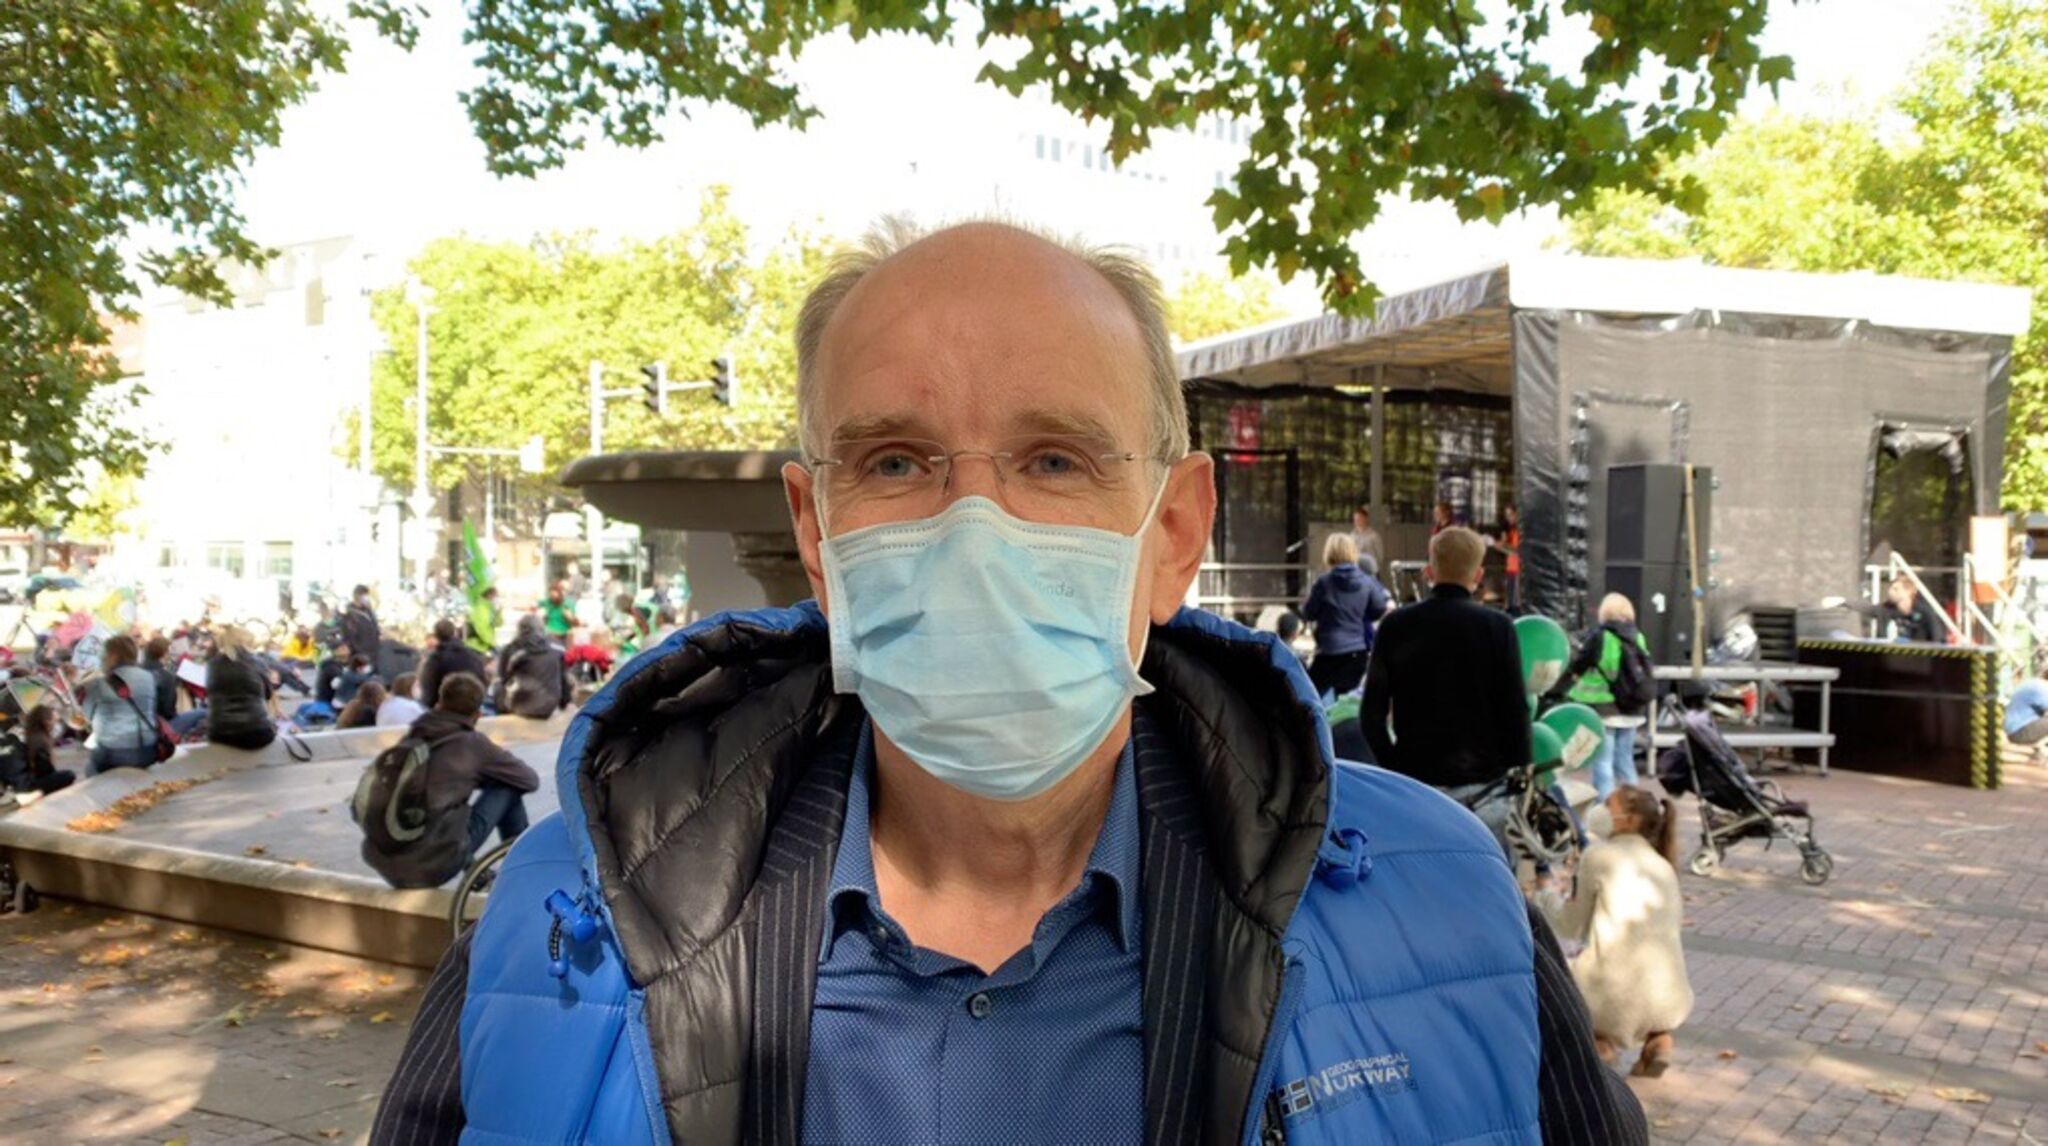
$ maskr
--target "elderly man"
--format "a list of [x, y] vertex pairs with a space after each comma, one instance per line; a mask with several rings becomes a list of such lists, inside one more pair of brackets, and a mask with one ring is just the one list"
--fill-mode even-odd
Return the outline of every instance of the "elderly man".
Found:
[[1100, 1142], [1642, 1141], [1643, 1116], [1618, 1079], [1596, 1063], [1585, 1009], [1546, 929], [1532, 922], [1495, 844], [1469, 815], [1411, 780], [1333, 761], [1320, 710], [1297, 663], [1270, 638], [1179, 607], [1209, 538], [1215, 495], [1209, 459], [1187, 452], [1187, 424], [1155, 282], [1136, 264], [994, 224], [879, 238], [837, 267], [805, 303], [798, 334], [798, 426], [807, 459], [784, 474], [814, 604], [710, 618], [638, 658], [580, 712], [562, 747], [563, 813], [532, 828], [506, 862], [483, 920], [437, 971], [375, 1128], [375, 1142], [506, 1141], [863, 1143]]

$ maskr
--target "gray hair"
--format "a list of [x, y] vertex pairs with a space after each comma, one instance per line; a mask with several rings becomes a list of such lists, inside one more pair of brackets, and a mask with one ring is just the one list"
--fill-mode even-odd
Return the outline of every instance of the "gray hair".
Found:
[[1152, 410], [1146, 454], [1155, 462], [1172, 463], [1189, 453], [1189, 424], [1159, 280], [1138, 256], [1116, 248], [1095, 246], [1001, 219], [967, 220], [928, 232], [903, 216], [887, 216], [876, 223], [856, 245], [835, 255], [824, 276], [812, 289], [803, 303], [796, 330], [798, 430], [801, 447], [812, 458], [827, 451], [819, 416], [820, 394], [817, 360], [823, 333], [834, 313], [852, 290], [883, 262], [922, 239], [963, 225], [997, 225], [1043, 240], [1087, 264], [1116, 290], [1137, 322], [1147, 355]]

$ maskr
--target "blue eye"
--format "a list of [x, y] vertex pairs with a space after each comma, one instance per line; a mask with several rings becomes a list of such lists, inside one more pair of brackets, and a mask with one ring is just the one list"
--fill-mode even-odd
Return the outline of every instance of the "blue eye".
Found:
[[909, 453], [899, 450], [880, 451], [871, 458], [866, 468], [869, 473], [881, 478], [900, 479], [915, 477], [920, 473], [921, 460]]
[[1084, 456], [1074, 450], [1062, 447], [1039, 447], [1028, 453], [1022, 470], [1026, 475], [1051, 478], [1063, 478], [1088, 474], [1090, 468]]

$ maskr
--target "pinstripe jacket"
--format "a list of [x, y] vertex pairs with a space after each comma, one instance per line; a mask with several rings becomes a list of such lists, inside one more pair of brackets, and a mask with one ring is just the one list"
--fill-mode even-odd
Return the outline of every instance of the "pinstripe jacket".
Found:
[[[1207, 615], [1185, 611], [1149, 642], [1143, 718], [1178, 749], [1140, 755], [1146, 1122], [1153, 1142], [1641, 1142], [1647, 1129], [1627, 1089], [1594, 1061], [1582, 1006], [1545, 930], [1535, 931], [1492, 837], [1448, 798], [1391, 773], [1333, 762], [1320, 711], [1293, 657], [1271, 640]], [[832, 693], [823, 616], [808, 606], [712, 618], [635, 660], [574, 721], [559, 762], [563, 808], [514, 848], [474, 936], [437, 975], [372, 1137], [377, 1142], [798, 1142], [816, 954], [853, 745], [864, 719], [853, 700]]]

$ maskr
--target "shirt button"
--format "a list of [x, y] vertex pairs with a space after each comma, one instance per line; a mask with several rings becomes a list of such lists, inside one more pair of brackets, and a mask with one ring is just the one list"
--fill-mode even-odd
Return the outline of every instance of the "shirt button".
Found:
[[993, 1004], [989, 995], [985, 992], [978, 992], [968, 999], [968, 1009], [971, 1016], [977, 1020], [984, 1019], [992, 1012]]
[[869, 933], [871, 939], [878, 946], [884, 947], [888, 945], [890, 938], [889, 930], [884, 925], [877, 923], [870, 928]]

